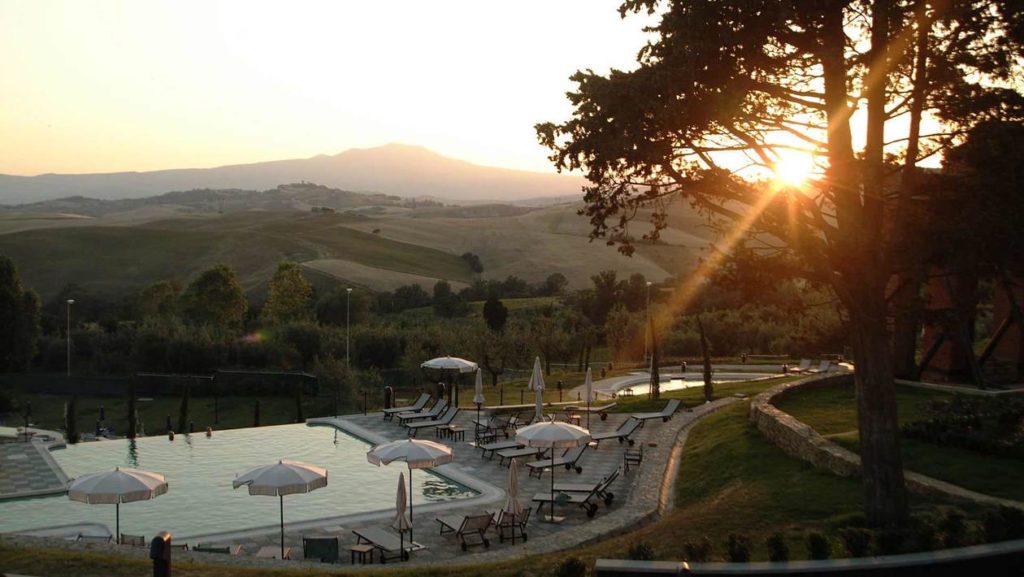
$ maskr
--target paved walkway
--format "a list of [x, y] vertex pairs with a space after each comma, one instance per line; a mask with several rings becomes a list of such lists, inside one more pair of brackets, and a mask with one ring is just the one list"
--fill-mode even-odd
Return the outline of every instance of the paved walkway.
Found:
[[23, 440], [0, 443], [0, 499], [19, 498], [61, 493], [65, 491], [68, 479], [49, 453], [51, 447], [62, 446], [63, 440], [59, 433], [29, 429], [38, 435], [28, 442]]

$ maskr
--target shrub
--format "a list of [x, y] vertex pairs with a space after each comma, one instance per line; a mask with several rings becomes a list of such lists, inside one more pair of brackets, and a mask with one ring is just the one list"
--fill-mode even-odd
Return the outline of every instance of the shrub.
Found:
[[929, 519], [920, 519], [913, 526], [914, 551], [932, 551], [938, 548], [939, 544], [938, 534], [938, 530], [933, 520]]
[[738, 562], [742, 563], [749, 562], [750, 558], [751, 544], [750, 540], [746, 536], [735, 534], [730, 534], [728, 538], [727, 548], [728, 552], [728, 557], [731, 562]]
[[563, 560], [559, 565], [556, 571], [556, 577], [585, 577], [587, 572], [587, 567], [584, 561], [577, 557], [570, 557]]
[[842, 540], [848, 555], [855, 558], [864, 557], [868, 554], [872, 538], [872, 534], [869, 530], [859, 527], [848, 527], [840, 530], [839, 535]]
[[1024, 536], [1024, 511], [1012, 507], [1000, 506], [998, 510], [991, 511], [986, 514], [983, 521], [983, 529], [986, 542], [995, 542], [1012, 539], [1018, 539]]
[[708, 537], [704, 536], [697, 544], [687, 541], [683, 543], [683, 548], [686, 558], [691, 561], [700, 563], [709, 561], [712, 553], [712, 543]]
[[769, 552], [769, 560], [775, 562], [783, 562], [789, 560], [789, 548], [784, 535], [781, 533], [775, 533], [766, 540], [766, 546]]
[[653, 560], [655, 557], [655, 552], [653, 547], [648, 541], [637, 541], [631, 544], [630, 544], [627, 555], [630, 560]]
[[808, 557], [813, 560], [822, 560], [829, 559], [831, 555], [831, 544], [825, 536], [818, 532], [811, 532], [807, 535], [806, 542]]
[[904, 532], [894, 529], [885, 529], [877, 532], [875, 536], [875, 546], [876, 554], [881, 555], [894, 555], [902, 552], [906, 536]]
[[962, 546], [966, 543], [967, 529], [967, 525], [966, 520], [963, 514], [956, 510], [949, 510], [940, 522], [939, 527], [942, 533], [942, 543], [944, 547], [949, 548]]

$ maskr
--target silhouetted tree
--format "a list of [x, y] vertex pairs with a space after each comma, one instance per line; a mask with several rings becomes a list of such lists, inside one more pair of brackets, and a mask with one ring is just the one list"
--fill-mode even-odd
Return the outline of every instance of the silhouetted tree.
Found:
[[497, 297], [491, 296], [485, 303], [483, 307], [483, 316], [489, 329], [494, 332], [499, 332], [503, 331], [507, 321], [508, 315], [508, 309]]
[[40, 331], [40, 301], [34, 291], [23, 289], [16, 266], [10, 258], [0, 256], [0, 328], [0, 372], [21, 371], [28, 367], [37, 350], [37, 344]]
[[274, 323], [280, 323], [312, 320], [312, 307], [313, 287], [304, 276], [301, 265], [293, 262], [281, 262], [268, 286], [268, 297], [262, 311], [262, 316], [264, 320]]

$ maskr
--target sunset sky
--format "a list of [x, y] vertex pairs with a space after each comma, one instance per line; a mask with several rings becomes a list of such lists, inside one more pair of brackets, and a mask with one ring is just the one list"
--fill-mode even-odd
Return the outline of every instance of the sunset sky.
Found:
[[644, 17], [618, 18], [619, 0], [581, 0], [490, 2], [475, 0], [354, 2], [349, 0], [272, 2], [189, 0], [135, 2], [130, 0], [0, 0], [0, 93], [4, 94], [0, 115], [0, 173], [26, 175], [53, 172], [101, 172], [211, 166], [327, 154], [396, 142], [422, 145], [446, 155], [486, 165], [552, 171], [532, 131], [535, 122], [567, 118], [571, 109], [563, 94], [572, 86], [567, 77], [577, 69], [632, 68], [643, 41]]

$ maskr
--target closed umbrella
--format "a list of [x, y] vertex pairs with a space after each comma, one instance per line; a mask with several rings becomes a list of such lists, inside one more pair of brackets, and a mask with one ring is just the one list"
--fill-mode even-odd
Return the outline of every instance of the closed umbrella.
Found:
[[[581, 427], [564, 422], [556, 421], [542, 421], [519, 429], [516, 434], [516, 441], [521, 444], [532, 447], [548, 448], [552, 450], [552, 458], [554, 448], [569, 448], [582, 446], [590, 442], [591, 436], [588, 430]], [[551, 467], [551, 514], [549, 518], [550, 522], [556, 522], [554, 515], [554, 479], [556, 467]]]
[[585, 392], [587, 399], [587, 429], [589, 429], [590, 410], [592, 397], [592, 372], [590, 367], [588, 365], [585, 377]]
[[404, 561], [406, 554], [404, 544], [404, 531], [411, 531], [411, 519], [406, 515], [407, 499], [407, 494], [405, 488], [405, 482], [404, 473], [400, 473], [398, 484], [396, 500], [396, 517], [392, 525], [400, 534], [400, 547], [401, 557]]
[[146, 471], [119, 467], [111, 471], [87, 474], [72, 480], [68, 487], [68, 499], [89, 504], [116, 504], [116, 541], [120, 544], [119, 514], [119, 504], [124, 503], [151, 499], [168, 492], [168, 483], [163, 475]]
[[[510, 516], [517, 521], [522, 518], [523, 513], [523, 509], [518, 499], [518, 466], [517, 459], [513, 458], [510, 463], [506, 492], [507, 496], [503, 509], [504, 514]], [[512, 531], [513, 545], [515, 541], [515, 530]]]
[[475, 436], [478, 436], [480, 425], [480, 410], [485, 401], [483, 390], [483, 384], [482, 373], [478, 367], [476, 372], [475, 389], [475, 395], [473, 401], [477, 408], [477, 417], [474, 429]]
[[[444, 356], [432, 359], [421, 364], [421, 368], [426, 369], [440, 370], [444, 373], [450, 372], [461, 373], [470, 373], [479, 369], [477, 363], [457, 357]], [[454, 384], [456, 388], [456, 396], [457, 394], [457, 379]], [[449, 394], [449, 403], [452, 403], [452, 398]], [[456, 401], [455, 406], [459, 406]]]
[[285, 557], [284, 544], [284, 530], [283, 495], [305, 493], [327, 486], [328, 481], [328, 473], [326, 469], [305, 463], [288, 460], [281, 460], [276, 464], [260, 466], [250, 470], [237, 477], [232, 484], [235, 489], [244, 486], [248, 486], [249, 495], [278, 496], [280, 501], [281, 551], [281, 559]]
[[534, 390], [536, 405], [535, 421], [541, 421], [543, 410], [543, 393], [545, 386], [541, 364], [538, 356], [535, 361], [529, 384], [529, 389]]
[[378, 466], [387, 465], [395, 461], [405, 461], [409, 469], [410, 493], [409, 505], [410, 533], [410, 542], [414, 535], [412, 524], [413, 515], [412, 496], [412, 469], [432, 468], [452, 461], [453, 457], [451, 449], [445, 445], [431, 441], [415, 439], [404, 439], [375, 446], [367, 452], [367, 461]]

